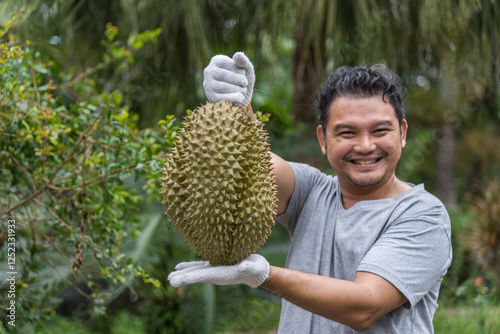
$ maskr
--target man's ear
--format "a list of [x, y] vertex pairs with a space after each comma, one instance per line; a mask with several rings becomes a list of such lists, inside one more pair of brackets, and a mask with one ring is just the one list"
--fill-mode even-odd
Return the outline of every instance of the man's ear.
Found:
[[317, 137], [323, 154], [326, 155], [326, 142], [325, 133], [322, 126], [320, 124], [317, 128]]
[[400, 127], [401, 137], [401, 147], [404, 148], [406, 144], [406, 138], [408, 126], [407, 121], [404, 119], [403, 119]]

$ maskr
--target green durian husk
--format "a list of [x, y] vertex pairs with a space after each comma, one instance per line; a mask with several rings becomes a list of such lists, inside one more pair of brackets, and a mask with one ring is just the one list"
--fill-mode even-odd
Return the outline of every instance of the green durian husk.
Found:
[[162, 185], [160, 192], [163, 196], [162, 204], [166, 207], [165, 214], [197, 255], [214, 266], [235, 264], [257, 251], [265, 242], [271, 233], [277, 211], [277, 189], [272, 166], [267, 133], [264, 129], [264, 125], [251, 110], [234, 106], [226, 100], [214, 103], [208, 103], [195, 109], [190, 115], [185, 117], [185, 125], [179, 132], [174, 146], [167, 155], [163, 170]]

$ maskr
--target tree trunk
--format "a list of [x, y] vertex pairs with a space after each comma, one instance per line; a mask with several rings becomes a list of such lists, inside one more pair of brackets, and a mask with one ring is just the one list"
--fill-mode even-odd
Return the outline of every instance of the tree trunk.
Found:
[[454, 206], [457, 204], [455, 184], [455, 171], [456, 157], [455, 153], [456, 143], [456, 137], [455, 130], [452, 124], [445, 122], [441, 128], [441, 132], [436, 139], [437, 154], [436, 158], [437, 172], [438, 196], [446, 206]]
[[[297, 14], [295, 36], [296, 47], [294, 55], [293, 72], [294, 87], [293, 98], [293, 113], [295, 123], [305, 123], [309, 125], [317, 125], [317, 120], [313, 98], [323, 78], [326, 60], [326, 50], [325, 41], [327, 16], [328, 11], [329, 1], [320, 2], [321, 10], [317, 9], [318, 4], [314, 2], [304, 4]], [[311, 27], [311, 23], [318, 19], [322, 20], [317, 30]], [[317, 17], [317, 12], [322, 12], [323, 17]]]
[[314, 107], [314, 95], [321, 81], [320, 72], [322, 72], [322, 65], [314, 61], [316, 55], [314, 54], [320, 50], [315, 50], [313, 45], [297, 45], [294, 62], [294, 74], [293, 111], [294, 119], [295, 123], [300, 123], [313, 124], [317, 123], [316, 111]]

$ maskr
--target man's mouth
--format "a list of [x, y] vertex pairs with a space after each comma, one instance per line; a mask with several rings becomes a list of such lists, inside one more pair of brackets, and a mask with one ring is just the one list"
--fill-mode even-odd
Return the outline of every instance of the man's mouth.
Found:
[[379, 159], [365, 160], [351, 160], [351, 162], [357, 165], [367, 165], [374, 164], [380, 160], [380, 157]]
[[375, 156], [371, 155], [373, 156], [361, 157], [356, 157], [350, 158], [352, 157], [346, 157], [347, 161], [353, 164], [362, 166], [367, 165], [372, 165], [377, 163], [385, 157], [385, 155], [377, 155]]

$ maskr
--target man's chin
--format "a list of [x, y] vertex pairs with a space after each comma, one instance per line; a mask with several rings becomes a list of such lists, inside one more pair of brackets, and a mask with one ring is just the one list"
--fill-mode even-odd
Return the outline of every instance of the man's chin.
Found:
[[383, 181], [383, 176], [378, 176], [380, 177], [364, 177], [356, 178], [350, 177], [348, 178], [351, 184], [354, 186], [361, 188], [367, 188], [375, 186], [379, 184]]

